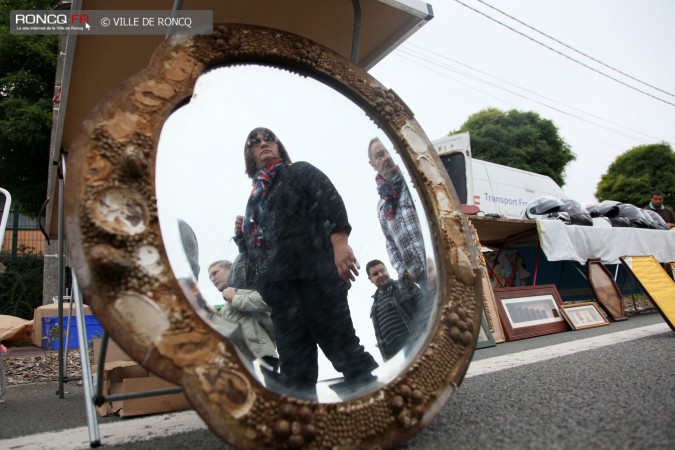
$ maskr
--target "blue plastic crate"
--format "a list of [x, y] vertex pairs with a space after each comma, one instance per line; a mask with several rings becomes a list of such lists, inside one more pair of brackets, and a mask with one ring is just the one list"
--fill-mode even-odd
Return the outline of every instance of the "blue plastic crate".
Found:
[[[53, 336], [53, 342], [49, 331], [56, 326], [58, 322], [58, 317], [42, 317], [43, 344], [44, 349], [58, 350], [58, 335]], [[70, 320], [70, 332], [68, 341], [66, 343], [66, 335], [67, 331], [65, 327], [68, 323], [68, 316], [62, 318], [64, 326], [63, 333], [64, 347], [70, 349], [77, 349], [79, 345], [76, 321], [75, 315]], [[95, 339], [102, 337], [104, 329], [94, 315], [85, 315], [85, 324], [87, 340]]]

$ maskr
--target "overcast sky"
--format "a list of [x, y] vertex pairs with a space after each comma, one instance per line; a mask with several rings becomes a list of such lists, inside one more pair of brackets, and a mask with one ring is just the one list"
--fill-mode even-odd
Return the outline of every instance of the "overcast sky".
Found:
[[[224, 69], [207, 75], [198, 83], [192, 103], [171, 117], [164, 129], [158, 155], [158, 202], [163, 235], [177, 276], [187, 275], [187, 262], [177, 246], [177, 217], [186, 220], [194, 229], [199, 240], [201, 272], [198, 285], [209, 303], [223, 302], [208, 279], [207, 265], [214, 260], [235, 258], [236, 249], [230, 241], [235, 214], [243, 214], [251, 183], [244, 174], [243, 146], [246, 135], [253, 127], [268, 126], [281, 138], [293, 160], [307, 160], [328, 174], [344, 198], [354, 230], [351, 241], [363, 269], [369, 259], [388, 259], [375, 213], [377, 198], [372, 167], [367, 164], [366, 143], [375, 135], [387, 142], [382, 132], [354, 105], [318, 82], [272, 69], [241, 67]], [[582, 202], [593, 201], [597, 182], [616, 156], [637, 145], [675, 140], [675, 106], [630, 89], [535, 43], [452, 0], [432, 2], [436, 17], [369, 72], [387, 87], [395, 90], [411, 109], [431, 140], [439, 139], [460, 125], [472, 114], [488, 107], [534, 111], [555, 123], [564, 139], [578, 158], [568, 166], [564, 189], [569, 197]], [[600, 71], [675, 105], [675, 78], [675, 3], [669, 0], [643, 2], [620, 0], [564, 1], [505, 0], [491, 3], [519, 20], [615, 68], [667, 92], [659, 92], [615, 72], [556, 43], [474, 0], [465, 0], [467, 4]], [[369, 314], [373, 288], [363, 272], [350, 291], [350, 305], [359, 336], [377, 357]]]
[[[567, 167], [564, 189], [568, 196], [582, 202], [592, 201], [599, 179], [618, 155], [635, 146], [666, 141], [675, 144], [675, 3], [671, 0], [506, 0], [496, 1], [460, 0], [465, 4], [565, 54], [628, 84], [671, 103], [667, 104], [609, 79], [538, 44], [453, 0], [431, 1], [435, 17], [369, 72], [384, 84], [393, 89], [411, 108], [432, 141], [457, 128], [472, 114], [488, 107], [538, 112], [543, 118], [551, 119], [578, 158]], [[491, 5], [532, 27], [616, 69], [666, 92], [659, 92], [597, 63], [549, 39], [485, 5]]]

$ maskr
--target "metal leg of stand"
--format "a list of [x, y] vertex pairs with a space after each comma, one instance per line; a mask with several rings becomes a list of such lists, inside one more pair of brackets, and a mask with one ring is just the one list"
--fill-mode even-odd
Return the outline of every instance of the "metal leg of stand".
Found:
[[[58, 260], [57, 264], [58, 268], [58, 327], [58, 377], [59, 381], [58, 390], [59, 399], [64, 399], [64, 382], [65, 378], [64, 363], [63, 319], [63, 303], [64, 281], [64, 266], [65, 262], [64, 253], [63, 224], [64, 217], [63, 204], [63, 200], [64, 182], [63, 177], [59, 177], [58, 213]], [[61, 164], [65, 164], [64, 159]]]
[[[4, 208], [2, 215], [0, 218], [0, 248], [2, 247], [2, 243], [4, 239], [7, 221], [8, 219], [12, 200], [11, 196], [8, 191], [0, 187], [0, 193], [5, 197]], [[1, 347], [0, 350], [0, 399], [2, 399], [5, 393], [6, 389], [6, 385], [4, 369], [3, 352]], [[0, 346], [2, 345], [0, 341]]]
[[[6, 385], [4, 369], [3, 350], [4, 349], [0, 348], [0, 400], [4, 397], [6, 390]], [[1, 341], [0, 343], [0, 347], [2, 347]]]
[[577, 270], [577, 271], [584, 279], [588, 281], [588, 277], [584, 274], [582, 270], [573, 263], [572, 262], [572, 267]]
[[[71, 295], [71, 302], [75, 303], [79, 349], [81, 360], [81, 366], [85, 400], [85, 406], [89, 435], [90, 446], [93, 448], [100, 446], [100, 436], [94, 403], [93, 390], [93, 383], [88, 349], [82, 298], [78, 286], [76, 274], [72, 272], [73, 288]], [[102, 383], [99, 379], [97, 384]]]
[[66, 323], [66, 332], [65, 339], [63, 342], [63, 368], [62, 370], [63, 382], [66, 383], [69, 381], [68, 372], [70, 341], [71, 326], [71, 322], [74, 318], [73, 311], [74, 307], [71, 296], [66, 295], [63, 299], [68, 299], [70, 303], [69, 304], [68, 317]]
[[97, 364], [98, 371], [97, 372], [97, 387], [95, 396], [93, 398], [95, 406], [100, 406], [105, 402], [105, 398], [103, 390], [104, 382], [103, 384], [105, 369], [105, 364], [107, 352], [107, 348], [109, 340], [109, 336], [108, 331], [104, 330], [101, 342], [99, 357]]
[[98, 368], [96, 389], [94, 389], [89, 356], [82, 297], [79, 290], [76, 274], [72, 273], [73, 282], [71, 296], [71, 303], [74, 302], [75, 308], [75, 314], [77, 322], [78, 342], [81, 359], [81, 365], [85, 399], [85, 407], [89, 434], [90, 446], [94, 448], [101, 445], [99, 430], [95, 407], [107, 402], [122, 400], [143, 398], [183, 392], [183, 386], [112, 395], [105, 395], [103, 391], [104, 369], [109, 338], [108, 332], [104, 330], [102, 338], [100, 353], [97, 363]]

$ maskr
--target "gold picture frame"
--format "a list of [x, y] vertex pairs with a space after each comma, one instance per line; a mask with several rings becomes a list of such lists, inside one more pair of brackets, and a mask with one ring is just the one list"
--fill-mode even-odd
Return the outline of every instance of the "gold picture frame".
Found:
[[[148, 67], [110, 92], [88, 116], [68, 153], [69, 168], [65, 185], [65, 225], [70, 258], [86, 300], [110, 335], [128, 354], [161, 377], [182, 385], [191, 404], [214, 432], [237, 448], [390, 448], [410, 438], [430, 421], [461, 383], [472, 356], [480, 324], [482, 305], [480, 284], [467, 225], [451, 183], [430, 142], [405, 103], [366, 72], [324, 46], [284, 31], [239, 24], [215, 24], [211, 36], [176, 36], [165, 41], [155, 52]], [[396, 379], [370, 393], [339, 403], [319, 403], [281, 395], [265, 388], [249, 371], [232, 344], [203, 320], [193, 309], [172, 272], [158, 223], [154, 173], [159, 134], [167, 116], [190, 98], [197, 78], [212, 67], [243, 64], [270, 65], [319, 80], [352, 100], [384, 131], [400, 154], [419, 192], [430, 224], [439, 282], [435, 316], [422, 349]]]
[[568, 305], [562, 305], [560, 309], [564, 317], [571, 326], [573, 330], [580, 330], [602, 326], [609, 325], [609, 322], [599, 307], [596, 302], [585, 302]]
[[623, 265], [635, 278], [649, 299], [659, 312], [670, 328], [675, 332], [675, 282], [667, 273], [658, 261], [652, 256], [624, 256], [619, 258]]

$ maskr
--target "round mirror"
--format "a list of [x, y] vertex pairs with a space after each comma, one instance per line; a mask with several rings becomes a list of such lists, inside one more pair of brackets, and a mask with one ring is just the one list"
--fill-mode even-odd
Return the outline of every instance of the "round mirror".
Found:
[[[360, 343], [378, 364], [370, 383], [361, 383], [342, 390], [339, 396], [330, 387], [345, 381], [319, 347], [319, 385], [307, 392], [319, 401], [343, 401], [392, 381], [413, 358], [419, 342], [424, 342], [436, 300], [435, 281], [419, 290], [408, 283], [414, 294], [401, 300], [419, 302], [401, 325], [413, 329], [412, 319], [419, 319], [420, 330], [414, 330], [414, 342], [384, 347], [386, 339], [381, 337], [379, 347], [375, 329], [381, 323], [371, 315], [376, 278], [369, 277], [366, 268], [370, 261], [381, 261], [391, 281], [405, 278], [404, 262], [391, 233], [387, 242], [378, 217], [379, 196], [376, 170], [370, 163], [369, 149], [372, 139], [378, 140], [399, 170], [412, 200], [413, 208], [405, 220], [415, 239], [406, 240], [404, 250], [410, 273], [426, 269], [427, 257], [433, 260], [430, 231], [419, 196], [400, 157], [387, 137], [360, 108], [343, 96], [318, 81], [275, 68], [253, 65], [241, 65], [212, 70], [198, 78], [190, 102], [173, 113], [164, 125], [160, 138], [156, 163], [158, 213], [164, 243], [174, 274], [186, 286], [198, 312], [207, 322], [231, 337], [237, 324], [246, 338], [238, 347], [241, 358], [259, 358], [254, 373], [266, 386], [291, 396], [282, 383], [265, 383], [265, 358], [277, 358], [273, 327], [270, 331], [270, 311], [263, 305], [244, 303], [252, 294], [229, 290], [226, 275], [239, 252], [234, 240], [233, 226], [236, 215], [244, 215], [252, 186], [251, 180], [244, 172], [244, 144], [249, 131], [262, 124], [273, 130], [293, 160], [310, 162], [328, 177], [342, 198], [352, 229], [348, 239], [362, 268], [348, 291], [350, 317]], [[382, 293], [391, 284], [383, 279]], [[198, 286], [192, 297], [190, 286]]]
[[[281, 31], [242, 25], [219, 25], [211, 36], [177, 37], [166, 41], [156, 52], [148, 68], [127, 81], [97, 105], [71, 149], [66, 196], [67, 233], [72, 262], [87, 300], [109, 333], [128, 353], [158, 375], [183, 385], [193, 406], [216, 433], [232, 444], [244, 448], [391, 446], [408, 438], [430, 420], [459, 385], [469, 364], [479, 326], [481, 297], [467, 224], [434, 149], [403, 102], [362, 70], [317, 43]], [[267, 144], [285, 148], [288, 157], [279, 177], [305, 197], [329, 198], [298, 212], [270, 187], [269, 217], [283, 213], [291, 224], [319, 223], [327, 250], [309, 258], [310, 265], [322, 267], [327, 252], [336, 265], [341, 254], [361, 272], [344, 288], [345, 307], [334, 308], [332, 304], [298, 311], [294, 304], [309, 297], [307, 287], [288, 274], [273, 282], [286, 283], [282, 296], [270, 288], [270, 268], [282, 252], [272, 252], [258, 286], [263, 304], [256, 312], [257, 324], [271, 320], [272, 354], [261, 353], [240, 322], [221, 310], [237, 303], [225, 296], [230, 279], [222, 283], [211, 263], [235, 259], [243, 248], [233, 243], [236, 215], [246, 216], [244, 223], [258, 223], [271, 248], [293, 253], [305, 241], [278, 239], [275, 230], [259, 211], [260, 199], [245, 166], [244, 150], [260, 155]], [[375, 148], [386, 150], [401, 171], [396, 186], [407, 185], [421, 231], [425, 260], [424, 276], [407, 277], [394, 260], [383, 233], [398, 204], [392, 201], [391, 180], [376, 182]], [[384, 354], [382, 336], [376, 336], [373, 303], [373, 294], [385, 291], [385, 275], [419, 289], [426, 306], [414, 334], [390, 354]], [[297, 343], [297, 329], [318, 324], [316, 335], [349, 335], [350, 348], [331, 338], [312, 337], [322, 352], [303, 354], [302, 365], [287, 349]], [[317, 368], [312, 389], [297, 389], [297, 373], [306, 360], [309, 373]], [[351, 253], [332, 241], [335, 234], [347, 234]], [[346, 229], [332, 214], [343, 209], [350, 228]], [[368, 377], [351, 377], [360, 357], [362, 371]], [[316, 232], [306, 231], [306, 242], [318, 242]], [[328, 295], [323, 283], [308, 283], [315, 288]], [[245, 234], [254, 245], [257, 235]], [[376, 137], [380, 147], [370, 146]]]

